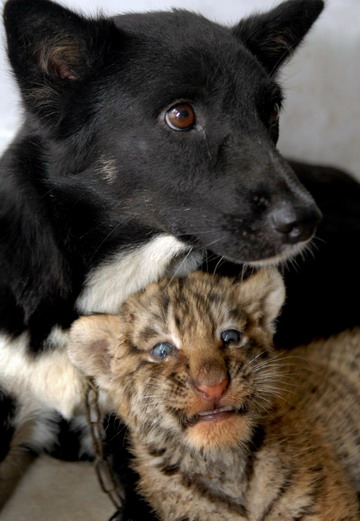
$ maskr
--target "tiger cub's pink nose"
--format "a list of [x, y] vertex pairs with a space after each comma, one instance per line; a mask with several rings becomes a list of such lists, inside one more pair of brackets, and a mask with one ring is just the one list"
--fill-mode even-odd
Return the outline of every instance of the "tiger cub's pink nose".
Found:
[[211, 401], [215, 401], [220, 399], [225, 393], [227, 389], [229, 382], [228, 378], [224, 378], [221, 382], [211, 385], [203, 383], [195, 383], [195, 388], [204, 399]]

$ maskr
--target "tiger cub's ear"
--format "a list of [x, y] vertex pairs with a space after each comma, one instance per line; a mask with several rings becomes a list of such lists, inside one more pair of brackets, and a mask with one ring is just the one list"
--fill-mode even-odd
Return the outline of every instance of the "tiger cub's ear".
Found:
[[86, 375], [93, 377], [100, 382], [107, 380], [110, 373], [111, 362], [117, 349], [124, 342], [124, 338], [119, 317], [115, 315], [101, 314], [82, 317], [75, 321], [71, 327], [68, 348], [68, 354], [72, 363]]
[[285, 300], [285, 286], [282, 278], [278, 271], [274, 268], [264, 268], [242, 282], [238, 283], [240, 305], [246, 309], [248, 313], [253, 314], [257, 316], [261, 325], [273, 332], [274, 330], [274, 321], [278, 316]]

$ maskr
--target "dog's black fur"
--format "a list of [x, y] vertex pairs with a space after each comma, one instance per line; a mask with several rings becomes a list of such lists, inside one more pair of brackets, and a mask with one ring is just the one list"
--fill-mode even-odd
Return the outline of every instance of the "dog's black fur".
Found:
[[[312, 236], [321, 215], [313, 199], [275, 148], [278, 135], [277, 111], [283, 97], [275, 79], [278, 69], [299, 44], [323, 8], [322, 0], [290, 0], [268, 13], [241, 21], [235, 28], [225, 28], [186, 11], [126, 15], [112, 19], [86, 19], [48, 0], [7, 0], [4, 12], [9, 58], [23, 97], [25, 115], [23, 127], [1, 161], [1, 178], [0, 327], [11, 347], [27, 332], [25, 354], [37, 360], [57, 346], [51, 334], [55, 325], [65, 330], [79, 313], [114, 312], [118, 301], [109, 286], [109, 295], [98, 297], [91, 283], [108, 262], [115, 266], [111, 276], [121, 278], [135, 257], [143, 256], [133, 272], [129, 292], [172, 271], [193, 269], [206, 259], [205, 268], [215, 267], [229, 273], [241, 272], [241, 264], [275, 263], [295, 255]], [[299, 273], [289, 270], [289, 299], [279, 331], [278, 342], [291, 345], [359, 322], [349, 303], [340, 301], [346, 295], [338, 273], [343, 265], [349, 265], [348, 278], [359, 288], [358, 269], [351, 250], [360, 220], [351, 228], [354, 216], [359, 215], [360, 186], [344, 174], [294, 165], [295, 170], [316, 199], [325, 217], [319, 229], [327, 244], [320, 241], [312, 259], [307, 258]], [[195, 112], [196, 123], [181, 131], [169, 126], [168, 110], [180, 103], [190, 104]], [[9, 443], [17, 422], [18, 398], [4, 387], [0, 395], [4, 407], [3, 420]], [[134, 474], [128, 473], [129, 501], [125, 518], [150, 519], [131, 492]], [[56, 443], [44, 447], [67, 457]], [[299, 332], [299, 312], [304, 322]]]

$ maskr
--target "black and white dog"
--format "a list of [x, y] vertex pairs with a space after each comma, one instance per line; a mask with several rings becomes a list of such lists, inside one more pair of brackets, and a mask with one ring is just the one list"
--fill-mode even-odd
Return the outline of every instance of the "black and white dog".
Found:
[[[313, 235], [322, 215], [310, 194], [300, 183], [288, 163], [275, 150], [282, 95], [275, 76], [279, 68], [299, 44], [323, 8], [322, 0], [289, 0], [266, 14], [253, 16], [228, 29], [187, 11], [123, 15], [115, 18], [87, 19], [48, 0], [7, 0], [4, 11], [9, 58], [22, 95], [25, 122], [1, 161], [0, 340], [0, 477], [4, 500], [17, 478], [17, 457], [24, 461], [44, 450], [66, 457], [86, 457], [91, 451], [82, 418], [83, 384], [64, 354], [69, 326], [78, 315], [99, 312], [115, 313], [124, 297], [169, 273], [185, 274], [201, 265], [239, 272], [242, 266], [278, 263], [300, 252]], [[358, 284], [344, 233], [335, 222], [358, 211], [355, 202], [360, 200], [359, 186], [344, 174], [295, 165], [305, 183], [317, 197], [325, 218], [322, 228], [328, 246], [338, 252], [339, 236], [343, 242], [341, 258], [349, 267], [354, 285]], [[298, 314], [308, 290], [321, 297], [321, 313], [329, 322], [329, 332], [314, 320], [305, 335], [325, 334], [359, 320], [329, 297], [329, 275], [333, 270], [324, 251], [321, 264], [315, 260], [304, 264], [307, 277], [294, 276], [287, 321]], [[279, 340], [292, 344], [303, 338], [287, 327], [280, 327]], [[74, 433], [84, 437], [81, 443], [68, 443]], [[344, 284], [334, 285], [331, 291], [340, 295]], [[144, 514], [131, 513], [133, 519], [144, 519]]]

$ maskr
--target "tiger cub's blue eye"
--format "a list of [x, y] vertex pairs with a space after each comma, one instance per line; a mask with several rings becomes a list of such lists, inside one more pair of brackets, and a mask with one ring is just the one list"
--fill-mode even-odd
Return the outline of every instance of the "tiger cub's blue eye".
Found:
[[174, 346], [167, 342], [162, 342], [164, 343], [157, 344], [150, 352], [150, 353], [153, 357], [158, 359], [162, 359], [166, 357], [173, 351], [174, 347]]
[[221, 333], [221, 338], [225, 344], [236, 343], [240, 342], [241, 338], [241, 333], [238, 331], [234, 329], [230, 329]]

